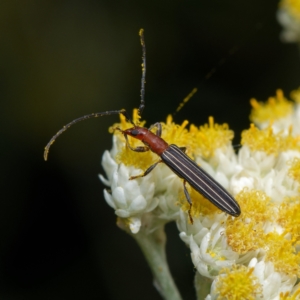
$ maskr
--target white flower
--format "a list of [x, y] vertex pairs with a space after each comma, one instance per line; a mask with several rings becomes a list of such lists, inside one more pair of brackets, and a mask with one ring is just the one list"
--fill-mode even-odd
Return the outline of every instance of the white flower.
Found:
[[277, 13], [277, 18], [280, 24], [282, 25], [284, 29], [281, 33], [281, 39], [285, 42], [299, 42], [300, 40], [300, 24], [299, 3], [297, 8], [297, 1], [284, 0], [280, 2], [280, 7]]
[[[215, 278], [212, 284], [210, 294], [205, 299], [210, 299], [212, 300], [221, 298], [226, 296], [222, 293], [226, 292], [229, 300], [230, 284], [233, 292], [232, 295], [236, 298], [238, 293], [244, 299], [248, 299], [256, 295], [256, 299], [275, 300], [281, 299], [279, 294], [287, 293], [291, 293], [297, 280], [297, 276], [276, 272], [272, 263], [263, 261], [264, 260], [258, 261], [257, 258], [253, 258], [247, 267], [238, 268], [234, 267], [231, 273], [228, 268], [226, 272], [223, 272]], [[241, 285], [242, 282], [243, 284], [244, 291], [234, 291], [235, 285]], [[228, 281], [225, 277], [231, 278]]]
[[100, 178], [103, 183], [110, 186], [111, 190], [111, 193], [104, 189], [104, 197], [107, 202], [115, 211], [116, 215], [122, 218], [130, 218], [135, 217], [130, 221], [132, 232], [136, 233], [141, 224], [140, 218], [142, 214], [144, 214], [153, 210], [158, 206], [158, 198], [154, 197], [155, 185], [152, 179], [152, 175], [147, 176], [134, 180], [129, 180], [130, 176], [142, 173], [142, 170], [137, 170], [132, 167], [126, 167], [122, 164], [118, 165], [117, 164], [108, 151], [105, 151], [102, 161], [103, 168], [106, 172], [108, 179], [106, 179], [100, 174]]
[[[197, 162], [211, 175], [224, 185], [238, 201], [242, 210], [241, 216], [237, 218], [214, 212], [207, 216], [201, 214], [194, 218], [194, 225], [189, 224], [186, 214], [181, 212], [177, 222], [181, 239], [190, 247], [193, 264], [201, 276], [214, 279], [211, 289], [211, 293], [206, 297], [207, 300], [218, 299], [232, 299], [231, 292], [225, 288], [222, 292], [218, 291], [216, 283], [226, 279], [223, 269], [229, 274], [240, 274], [241, 270], [245, 272], [245, 278], [250, 277], [247, 293], [242, 297], [239, 290], [230, 289], [235, 293], [235, 299], [247, 299], [256, 296], [252, 299], [279, 299], [281, 293], [288, 295], [293, 292], [300, 293], [295, 285], [300, 269], [299, 265], [300, 259], [297, 255], [296, 248], [299, 230], [297, 221], [300, 216], [297, 212], [299, 199], [300, 161], [300, 144], [297, 137], [292, 136], [300, 130], [294, 127], [300, 122], [295, 116], [299, 105], [295, 105], [296, 113], [290, 102], [286, 102], [281, 91], [277, 91], [277, 99], [271, 101], [266, 105], [254, 103], [256, 111], [251, 115], [263, 128], [268, 122], [261, 122], [262, 116], [271, 115], [275, 112], [289, 114], [284, 118], [275, 118], [272, 124], [261, 130], [252, 125], [249, 130], [244, 131], [242, 137], [242, 147], [237, 155], [229, 148], [221, 147], [216, 150], [214, 155], [204, 158], [196, 155]], [[201, 292], [201, 286], [196, 286], [196, 290]], [[204, 298], [203, 293], [198, 295], [200, 299]], [[285, 128], [292, 123], [293, 127]], [[196, 285], [202, 282], [196, 280]], [[253, 279], [251, 268], [253, 268]], [[287, 215], [291, 216], [290, 220]]]
[[227, 243], [227, 239], [224, 233], [225, 228], [222, 225], [227, 218], [224, 213], [215, 215], [213, 224], [212, 221], [211, 216], [195, 219], [193, 225], [187, 223], [186, 215], [181, 212], [180, 215], [180, 219], [177, 224], [180, 231], [180, 238], [190, 247], [192, 260], [195, 267], [201, 275], [211, 278], [217, 275], [221, 268], [231, 266], [238, 259], [239, 255], [233, 251]]
[[263, 299], [279, 299], [280, 293], [291, 292], [297, 280], [297, 276], [276, 272], [274, 266], [271, 262], [258, 261], [255, 257], [249, 262], [249, 268], [255, 268], [253, 273], [257, 278], [262, 287], [263, 291]]
[[[210, 118], [209, 123], [199, 128], [192, 126], [188, 132], [185, 128], [187, 121], [180, 126], [172, 123], [170, 117], [163, 127], [164, 140], [181, 146], [186, 145], [188, 154], [208, 173], [233, 195], [241, 207], [241, 215], [235, 218], [222, 212], [192, 188], [187, 187], [193, 204], [191, 209], [192, 225], [187, 211], [191, 208], [184, 197], [181, 179], [161, 162], [148, 176], [129, 181], [130, 176], [141, 174], [143, 169], [155, 161], [154, 156], [145, 154], [142, 160], [135, 151], [131, 158], [127, 159], [131, 152], [124, 152], [124, 141], [114, 136], [112, 152], [104, 152], [102, 164], [108, 178], [100, 177], [102, 182], [111, 188], [111, 192], [105, 191], [105, 199], [132, 233], [154, 233], [169, 221], [176, 220], [181, 239], [190, 249], [192, 261], [199, 275], [209, 279], [206, 288], [196, 287], [197, 293], [201, 290], [201, 299], [205, 298], [212, 279], [211, 292], [205, 299], [278, 299], [287, 293], [300, 293], [295, 285], [297, 279], [300, 274], [299, 236], [300, 228], [299, 198], [300, 170], [300, 139], [294, 136], [300, 129], [294, 128], [299, 124], [300, 108], [284, 98], [282, 91], [277, 91], [277, 96], [264, 105], [252, 99], [251, 103], [254, 108], [251, 115], [252, 120], [261, 127], [268, 126], [260, 129], [251, 124], [250, 128], [242, 133], [241, 148], [237, 155], [230, 143], [233, 137], [233, 133], [226, 124], [218, 125]], [[240, 288], [239, 284], [245, 281], [246, 289]], [[300, 98], [300, 91], [294, 98]], [[196, 278], [196, 285], [202, 282]], [[271, 118], [274, 123], [268, 124]]]
[[215, 150], [215, 154], [207, 159], [205, 159], [199, 155], [195, 154], [195, 162], [200, 165], [203, 169], [217, 181], [226, 189], [229, 189], [229, 183], [231, 178], [235, 171], [237, 164], [237, 158], [234, 152], [232, 145], [231, 144], [221, 149], [219, 148]]
[[[126, 149], [126, 145], [124, 137], [116, 134], [113, 137], [113, 144], [111, 152], [105, 151], [102, 160], [102, 165], [107, 178], [99, 174], [100, 180], [111, 190], [104, 190], [104, 197], [108, 204], [114, 209], [117, 216], [123, 218], [127, 219], [126, 223], [133, 234], [139, 232], [141, 226], [151, 226], [148, 221], [153, 219], [150, 217], [144, 218], [145, 215], [151, 212], [154, 216], [160, 220], [161, 224], [175, 220], [178, 216], [180, 206], [178, 205], [179, 195], [183, 188], [182, 180], [164, 164], [158, 164], [155, 169], [146, 176], [131, 180], [129, 177], [143, 174], [143, 170], [129, 163], [125, 160], [129, 157], [129, 161], [134, 155], [134, 161], [138, 164], [142, 162], [140, 153], [135, 152], [129, 149], [120, 160], [121, 153]], [[148, 152], [149, 165], [145, 164], [147, 169], [155, 160], [159, 161], [159, 157], [153, 154]], [[153, 226], [157, 226], [157, 222], [153, 222]], [[125, 127], [129, 124], [121, 124]]]
[[183, 183], [181, 179], [164, 164], [160, 163], [153, 171], [153, 176], [155, 179], [155, 196], [159, 199], [158, 204], [158, 208], [155, 212], [158, 218], [168, 221], [172, 221], [177, 220], [180, 209], [178, 202], [179, 196], [183, 189]]

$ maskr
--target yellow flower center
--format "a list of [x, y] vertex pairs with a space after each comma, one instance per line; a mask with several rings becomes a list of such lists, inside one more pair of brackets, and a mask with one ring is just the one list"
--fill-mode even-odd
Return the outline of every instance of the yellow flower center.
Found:
[[288, 198], [284, 200], [284, 202], [280, 205], [279, 214], [277, 222], [282, 226], [284, 230], [283, 235], [288, 234], [290, 235], [291, 241], [294, 245], [296, 245], [300, 243], [300, 211], [299, 209], [300, 205], [300, 201], [299, 197], [295, 198]]
[[186, 147], [186, 154], [190, 156], [192, 156], [193, 148], [194, 148], [193, 141], [189, 132], [186, 128], [189, 122], [186, 120], [180, 125], [174, 123], [171, 115], [168, 115], [166, 122], [167, 123], [161, 123], [162, 125], [162, 138], [169, 144], [174, 144], [178, 146], [179, 147]]
[[270, 154], [277, 155], [281, 144], [281, 135], [279, 134], [274, 134], [272, 129], [271, 126], [265, 129], [261, 130], [254, 126], [254, 124], [251, 124], [250, 129], [242, 131], [242, 135], [241, 144], [243, 145], [247, 145], [250, 149], [252, 151], [263, 151], [270, 155]]
[[[192, 206], [191, 215], [193, 218], [197, 218], [201, 215], [207, 215], [207, 216], [211, 215], [213, 219], [215, 213], [222, 213], [222, 211], [214, 205], [207, 199], [188, 185], [187, 184], [187, 188], [192, 200]], [[180, 197], [179, 205], [180, 205], [182, 210], [186, 212], [189, 210], [190, 206], [186, 198], [182, 192], [182, 197]]]
[[300, 159], [298, 158], [294, 158], [290, 163], [289, 161], [290, 167], [288, 173], [289, 176], [293, 178], [293, 179], [299, 183], [300, 183]]
[[[232, 249], [240, 254], [244, 254], [250, 251], [264, 248], [266, 255], [265, 261], [269, 261], [273, 263], [274, 267], [277, 272], [283, 272], [287, 274], [291, 274], [300, 275], [300, 252], [298, 255], [293, 244], [299, 240], [300, 224], [299, 226], [300, 214], [298, 211], [299, 204], [299, 200], [295, 201], [290, 200], [285, 202], [280, 206], [280, 210], [278, 214], [278, 222], [286, 230], [281, 235], [275, 232], [267, 233], [264, 232], [264, 225], [269, 222], [274, 222], [277, 218], [275, 204], [271, 203], [269, 198], [264, 192], [254, 190], [250, 191], [245, 189], [237, 195], [236, 199], [240, 204], [242, 213], [240, 217], [236, 218], [228, 218], [226, 222], [226, 234], [228, 243]], [[287, 240], [284, 236], [289, 233], [292, 239]]]
[[232, 246], [232, 249], [240, 254], [243, 254], [249, 251], [260, 249], [264, 244], [264, 238], [265, 236], [263, 226], [266, 222], [274, 219], [274, 205], [270, 202], [270, 198], [262, 191], [244, 189], [238, 194], [237, 194], [235, 198], [240, 205], [242, 213], [240, 217], [236, 218], [228, 218], [226, 222], [226, 233], [228, 245]]
[[278, 119], [283, 118], [291, 114], [293, 110], [293, 103], [285, 98], [283, 94], [282, 90], [276, 90], [276, 97], [270, 97], [266, 103], [262, 102], [259, 102], [255, 99], [253, 97], [250, 101], [251, 106], [253, 108], [250, 115], [250, 119], [252, 122], [259, 123]]
[[266, 235], [265, 244], [266, 254], [265, 261], [269, 261], [273, 263], [274, 267], [277, 272], [282, 272], [291, 275], [295, 275], [300, 276], [300, 265], [299, 267], [300, 259], [300, 253], [296, 253], [296, 249], [293, 245], [291, 240], [287, 240], [284, 236], [274, 232], [272, 232]]
[[300, 103], [300, 88], [298, 88], [298, 89], [291, 92], [291, 97], [296, 103]]
[[[113, 132], [117, 137], [120, 143], [123, 143], [124, 145], [121, 150], [117, 155], [116, 160], [118, 163], [122, 163], [128, 166], [133, 166], [138, 169], [140, 169], [144, 171], [159, 159], [159, 158], [150, 151], [144, 152], [139, 152], [133, 151], [128, 147], [126, 146], [125, 139], [122, 133], [114, 128], [118, 127], [123, 130], [134, 127], [132, 123], [126, 121], [126, 118], [120, 114], [120, 123], [116, 124], [109, 128], [109, 132]], [[133, 116], [132, 121], [133, 119], [134, 124], [137, 124], [142, 127], [145, 125], [145, 121], [139, 121], [138, 110], [134, 108], [133, 112]], [[135, 148], [139, 146], [144, 146], [143, 143], [136, 139], [128, 136], [128, 141], [131, 147]]]
[[209, 117], [209, 123], [199, 127], [199, 129], [195, 126], [191, 124], [190, 132], [193, 137], [195, 141], [195, 150], [196, 154], [201, 156], [206, 159], [214, 156], [215, 150], [219, 148], [223, 148], [229, 144], [232, 140], [234, 136], [234, 131], [230, 130], [228, 124], [225, 123], [220, 125], [215, 123], [213, 117]]
[[281, 137], [280, 149], [279, 151], [293, 150], [300, 151], [300, 136], [293, 136], [292, 133], [292, 128], [289, 128], [289, 134]]
[[283, 0], [278, 4], [282, 7], [286, 8], [293, 17], [300, 20], [300, 4], [299, 0]]
[[231, 270], [227, 268], [222, 269], [216, 283], [216, 292], [218, 295], [217, 299], [220, 300], [254, 300], [262, 293], [262, 288], [257, 279], [253, 274], [254, 268], [248, 268], [242, 265], [234, 265]]

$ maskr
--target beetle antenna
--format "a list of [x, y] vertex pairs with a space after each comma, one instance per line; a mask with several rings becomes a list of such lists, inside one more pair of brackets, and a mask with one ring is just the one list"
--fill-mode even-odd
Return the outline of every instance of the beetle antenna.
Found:
[[123, 114], [127, 120], [133, 124], [135, 127], [135, 125], [128, 117], [127, 112], [123, 109], [121, 110], [108, 111], [104, 112], [94, 113], [87, 115], [83, 116], [72, 121], [66, 125], [55, 134], [50, 140], [46, 146], [44, 150], [44, 160], [47, 161], [48, 155], [50, 148], [57, 138], [64, 132], [73, 125], [81, 121], [83, 121], [91, 118], [95, 118], [107, 115], [118, 114]]
[[176, 110], [173, 114], [173, 116], [182, 109], [185, 105], [193, 96], [197, 91], [197, 88], [193, 88], [193, 89], [182, 101], [178, 106]]
[[146, 74], [146, 48], [144, 38], [144, 29], [140, 29], [139, 33], [141, 45], [142, 47], [142, 69], [141, 88], [140, 93], [141, 98], [140, 105], [138, 109], [138, 114], [140, 118], [145, 107], [145, 92]]
[[[200, 83], [201, 84], [210, 79], [216, 72], [216, 71], [228, 61], [230, 57], [234, 55], [239, 49], [239, 47], [235, 45], [228, 51], [226, 55], [221, 58], [216, 64], [216, 65], [209, 70], [204, 77]], [[171, 115], [175, 116], [177, 112], [179, 112], [185, 105], [190, 99], [197, 91], [197, 88], [194, 88], [183, 100], [178, 106], [174, 113]]]
[[[137, 126], [136, 125], [127, 114], [126, 110], [123, 109], [121, 110], [108, 111], [104, 112], [94, 113], [87, 115], [83, 116], [72, 121], [66, 125], [55, 134], [50, 140], [46, 146], [44, 150], [44, 157], [45, 161], [47, 161], [48, 155], [50, 148], [57, 138], [64, 132], [73, 125], [81, 121], [83, 121], [90, 118], [95, 118], [107, 115], [117, 114], [121, 114], [127, 119], [125, 120], [129, 122], [135, 127]], [[138, 109], [138, 116], [141, 117], [143, 110], [145, 106], [145, 102], [144, 98], [145, 96], [145, 92], [146, 64], [146, 50], [144, 38], [144, 29], [140, 29], [139, 33], [141, 45], [142, 47], [142, 67], [141, 90], [141, 98], [140, 105]]]
[[127, 112], [124, 108], [123, 110], [120, 111], [120, 115], [121, 114], [125, 117], [126, 121], [130, 123], [135, 127], [136, 127], [136, 124], [132, 121]]

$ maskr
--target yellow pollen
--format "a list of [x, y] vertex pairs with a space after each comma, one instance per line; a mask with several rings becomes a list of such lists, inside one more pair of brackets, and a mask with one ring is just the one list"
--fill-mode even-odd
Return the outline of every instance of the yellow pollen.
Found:
[[[187, 184], [188, 191], [191, 197], [192, 201], [192, 207], [191, 214], [193, 218], [197, 218], [201, 215], [210, 215], [214, 218], [216, 213], [220, 214], [222, 211], [214, 205], [207, 199], [192, 188], [188, 185]], [[179, 202], [179, 205], [181, 205], [181, 209], [186, 212], [189, 210], [190, 206], [186, 199], [186, 198], [183, 194]]]
[[255, 300], [261, 296], [262, 288], [253, 272], [255, 270], [252, 268], [248, 268], [242, 265], [233, 265], [231, 270], [227, 268], [223, 268], [220, 272], [216, 284], [216, 294], [218, 294], [216, 299], [221, 300]]
[[[114, 133], [114, 135], [118, 137], [119, 142], [123, 143], [124, 145], [119, 153], [117, 154], [116, 158], [116, 162], [125, 164], [127, 166], [133, 166], [138, 169], [140, 169], [144, 171], [159, 159], [157, 156], [150, 151], [144, 152], [137, 152], [133, 151], [126, 146], [125, 138], [122, 133], [114, 129], [118, 127], [123, 130], [133, 127], [132, 123], [126, 121], [126, 118], [120, 113], [120, 123], [112, 125], [109, 129], [109, 131]], [[131, 147], [135, 148], [138, 146], [144, 146], [142, 142], [132, 137], [128, 136], [128, 141]], [[132, 119], [135, 124], [138, 122], [139, 117], [137, 108], [133, 110], [133, 115]], [[145, 121], [139, 122], [139, 126], [143, 127], [145, 125]]]
[[211, 130], [214, 126], [214, 118], [211, 116], [209, 116], [209, 127]]
[[[137, 152], [133, 151], [127, 147], [126, 146], [117, 154], [116, 159], [117, 163], [122, 163], [127, 166], [132, 166], [143, 171], [145, 171], [152, 165], [159, 160], [159, 157], [154, 154], [150, 151], [144, 152]], [[133, 144], [135, 145], [136, 143], [131, 143], [131, 147]]]
[[280, 298], [278, 299], [283, 300], [298, 300], [300, 299], [299, 295], [300, 297], [300, 288], [299, 288], [292, 294], [289, 292], [284, 292], [286, 293], [281, 292], [280, 294]]
[[191, 155], [193, 151], [192, 150], [194, 147], [192, 136], [186, 128], [189, 122], [186, 120], [180, 125], [174, 123], [171, 115], [168, 115], [166, 122], [166, 123], [161, 122], [162, 126], [162, 138], [169, 144], [174, 144], [178, 146], [179, 147], [186, 147], [187, 149], [186, 154]]
[[167, 116], [166, 125], [170, 125], [172, 123], [173, 119], [172, 115], [170, 114]]
[[292, 131], [293, 130], [289, 128], [289, 130], [288, 134], [284, 136], [284, 135], [281, 136], [280, 147], [280, 152], [289, 150], [293, 150], [300, 151], [300, 136], [293, 136]]
[[292, 16], [293, 17], [299, 21], [300, 19], [300, 4], [298, 0], [282, 0], [279, 4], [279, 6], [286, 9]]
[[[137, 152], [133, 151], [126, 146], [126, 142], [124, 137], [122, 133], [115, 129], [118, 127], [122, 130], [134, 127], [132, 123], [126, 121], [126, 118], [120, 113], [120, 123], [112, 125], [109, 129], [109, 131], [114, 133], [117, 137], [119, 141], [125, 145], [119, 152], [116, 157], [116, 161], [119, 163], [123, 163], [127, 166], [133, 166], [144, 171], [153, 164], [158, 161], [159, 157], [155, 154], [150, 151], [144, 152]], [[192, 136], [186, 128], [188, 121], [185, 121], [180, 125], [173, 123], [171, 114], [167, 118], [166, 123], [161, 123], [162, 127], [162, 137], [167, 143], [171, 144], [175, 144], [180, 147], [187, 147], [186, 154], [191, 155], [193, 152], [194, 145]], [[145, 125], [145, 121], [139, 121], [138, 109], [133, 109], [133, 116], [132, 120], [134, 124], [139, 124], [140, 128]], [[146, 146], [140, 141], [132, 137], [128, 136], [128, 141], [131, 147], [135, 148], [139, 146]]]
[[251, 98], [250, 101], [251, 106], [255, 109], [257, 109], [261, 107], [260, 103], [254, 98]]
[[258, 224], [253, 221], [246, 222], [242, 220], [239, 219], [235, 220], [231, 220], [226, 222], [226, 233], [228, 245], [236, 252], [240, 254], [244, 254], [250, 251], [257, 250], [263, 246], [263, 241], [264, 233], [262, 224]]
[[292, 100], [294, 100], [296, 103], [300, 103], [300, 88], [298, 88], [298, 89], [291, 92], [291, 96]]
[[241, 254], [247, 253], [249, 251], [260, 249], [264, 244], [265, 235], [263, 227], [266, 222], [273, 220], [275, 213], [274, 205], [270, 201], [270, 199], [264, 192], [256, 190], [249, 190], [245, 188], [235, 197], [241, 208], [242, 214], [237, 218], [228, 218], [226, 222], [226, 231], [227, 241], [233, 250]]
[[271, 125], [266, 128], [261, 130], [254, 126], [254, 124], [250, 124], [250, 129], [242, 131], [242, 135], [241, 144], [249, 146], [250, 150], [253, 151], [263, 151], [267, 153], [268, 155], [272, 154], [274, 155], [278, 155], [282, 141], [281, 135], [280, 133], [276, 134], [274, 134]]
[[134, 109], [133, 112], [133, 120], [134, 124], [139, 124], [140, 118], [141, 118], [138, 113], [138, 109]]
[[234, 136], [233, 131], [229, 129], [228, 124], [225, 123], [220, 125], [215, 123], [213, 117], [209, 117], [208, 124], [205, 124], [198, 129], [192, 124], [190, 128], [190, 132], [194, 139], [196, 148], [195, 150], [197, 155], [199, 155], [206, 159], [214, 156], [215, 150], [219, 148], [223, 148], [230, 144]]
[[266, 252], [265, 261], [269, 261], [273, 263], [274, 267], [277, 272], [282, 272], [289, 275], [293, 275], [300, 276], [300, 265], [299, 267], [300, 259], [300, 253], [297, 253], [295, 248], [293, 245], [291, 240], [287, 240], [284, 236], [274, 232], [266, 234], [265, 242], [265, 246]]
[[219, 254], [216, 250], [210, 249], [208, 249], [207, 252], [210, 256], [216, 260], [217, 258], [219, 261], [223, 261], [226, 260], [226, 257], [222, 256], [219, 256]]
[[284, 101], [284, 94], [282, 90], [281, 89], [277, 89], [276, 92], [276, 96], [279, 101]]
[[250, 119], [252, 122], [259, 123], [280, 119], [292, 114], [293, 108], [293, 103], [285, 98], [282, 90], [278, 89], [275, 97], [270, 97], [266, 103], [260, 102], [253, 98], [249, 101], [252, 107], [253, 108], [250, 115]]
[[288, 163], [290, 166], [288, 173], [289, 176], [291, 177], [300, 184], [300, 159], [298, 158], [294, 158], [293, 160], [288, 162]]
[[[276, 213], [275, 204], [271, 203], [270, 199], [264, 192], [260, 191], [245, 189], [235, 197], [240, 205], [242, 213], [240, 217], [236, 218], [228, 218], [226, 222], [226, 231], [227, 241], [234, 251], [240, 254], [244, 254], [250, 251], [263, 248], [267, 254], [265, 260], [272, 262], [276, 271], [288, 274], [300, 275], [300, 255], [296, 252], [294, 244], [298, 242], [300, 229], [300, 214], [297, 209], [299, 206], [299, 199], [295, 200], [287, 200], [280, 206], [279, 213]], [[274, 232], [266, 234], [264, 231], [264, 224], [276, 221], [283, 227], [284, 233], [280, 235]], [[289, 241], [283, 237], [287, 234], [292, 237]]]
[[299, 197], [295, 197], [297, 198], [288, 198], [284, 199], [284, 201], [280, 206], [279, 210], [279, 214], [277, 222], [281, 225], [284, 231], [283, 235], [289, 234], [291, 241], [293, 245], [299, 245], [300, 243], [300, 211], [299, 209], [300, 205], [300, 201]]
[[178, 129], [177, 132], [178, 135], [180, 135], [188, 124], [189, 123], [186, 119]]

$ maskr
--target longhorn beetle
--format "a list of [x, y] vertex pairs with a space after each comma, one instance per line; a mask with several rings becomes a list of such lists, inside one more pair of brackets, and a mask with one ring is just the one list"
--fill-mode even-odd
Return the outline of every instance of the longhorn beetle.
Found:
[[[160, 123], [153, 124], [149, 129], [137, 126], [128, 116], [127, 111], [123, 109], [89, 114], [76, 119], [66, 125], [53, 136], [45, 148], [44, 155], [44, 159], [47, 160], [49, 149], [56, 139], [59, 136], [71, 126], [86, 119], [99, 117], [107, 115], [118, 114], [124, 115], [127, 121], [131, 123], [134, 127], [124, 130], [115, 127], [115, 130], [119, 130], [124, 136], [127, 145], [132, 151], [141, 152], [151, 151], [155, 153], [160, 157], [159, 161], [149, 167], [144, 173], [137, 176], [133, 176], [129, 178], [130, 180], [145, 176], [151, 172], [159, 163], [164, 163], [176, 174], [183, 179], [183, 185], [184, 193], [190, 206], [188, 213], [191, 223], [194, 223], [191, 215], [192, 201], [186, 187], [186, 181], [193, 188], [220, 209], [229, 214], [236, 217], [241, 213], [239, 205], [231, 195], [214, 179], [185, 154], [186, 147], [179, 147], [173, 144], [170, 145], [161, 138], [162, 127]], [[141, 28], [139, 32], [142, 49], [142, 66], [141, 91], [141, 98], [137, 116], [141, 117], [145, 104], [144, 96], [145, 92], [146, 60], [146, 49], [144, 39], [144, 30]], [[135, 148], [131, 147], [128, 140], [128, 135], [141, 141], [144, 145]], [[152, 128], [156, 128], [156, 133], [151, 132]]]

